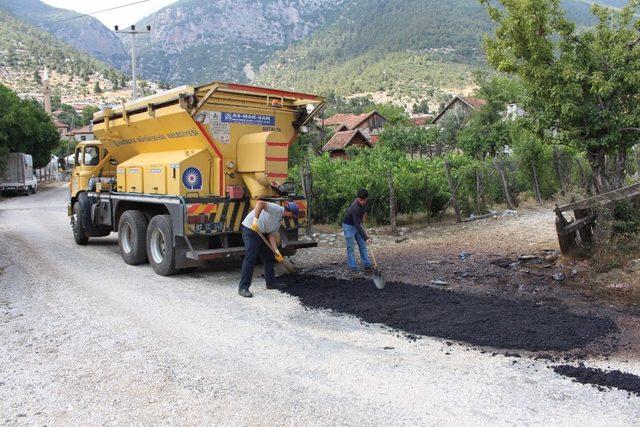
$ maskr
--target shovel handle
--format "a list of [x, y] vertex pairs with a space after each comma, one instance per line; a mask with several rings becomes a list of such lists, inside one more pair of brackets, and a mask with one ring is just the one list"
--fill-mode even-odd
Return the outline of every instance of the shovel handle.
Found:
[[[260, 237], [267, 246], [272, 252], [275, 256], [276, 254], [276, 250], [271, 246], [270, 242], [266, 239], [262, 233], [254, 230]], [[285, 267], [289, 273], [294, 275], [297, 274], [296, 270], [289, 263], [289, 262], [283, 259], [282, 263]]]
[[[376, 268], [378, 267], [377, 264], [374, 252], [372, 246], [373, 245], [366, 245], [368, 246], [368, 250], [371, 256], [371, 259], [373, 263]], [[368, 230], [363, 225], [363, 229], [364, 228], [366, 233], [368, 234]]]

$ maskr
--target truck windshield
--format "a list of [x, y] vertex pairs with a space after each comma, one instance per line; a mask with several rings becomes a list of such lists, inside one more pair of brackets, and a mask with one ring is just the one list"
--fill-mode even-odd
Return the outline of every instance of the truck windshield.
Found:
[[75, 156], [74, 163], [75, 166], [80, 166], [80, 155], [81, 149], [82, 148], [78, 147], [75, 152]]
[[99, 152], [98, 147], [94, 146], [86, 146], [84, 150], [84, 165], [87, 166], [95, 166], [99, 164]]

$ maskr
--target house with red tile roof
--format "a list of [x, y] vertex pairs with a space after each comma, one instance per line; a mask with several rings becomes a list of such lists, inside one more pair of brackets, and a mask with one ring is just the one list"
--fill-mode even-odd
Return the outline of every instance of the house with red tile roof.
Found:
[[410, 122], [415, 126], [419, 127], [428, 128], [432, 125], [432, 123], [434, 116], [432, 115], [425, 115], [423, 116], [418, 116], [410, 118]]
[[68, 135], [69, 127], [67, 124], [60, 122], [62, 121], [56, 120], [54, 118], [53, 123], [54, 127], [56, 128], [60, 135], [61, 136], [66, 136]]
[[445, 107], [433, 120], [432, 124], [440, 124], [448, 115], [453, 115], [459, 119], [462, 119], [472, 112], [476, 111], [486, 104], [486, 100], [479, 98], [471, 97], [455, 96], [451, 102], [445, 106]]
[[320, 123], [321, 125], [334, 128], [336, 132], [348, 131], [358, 129], [371, 142], [375, 144], [378, 140], [379, 134], [387, 121], [382, 115], [375, 111], [358, 115], [349, 113], [339, 113], [332, 116]]
[[346, 152], [347, 147], [353, 146], [358, 147], [372, 147], [371, 141], [358, 129], [349, 130], [337, 131], [325, 145], [322, 150], [325, 152], [329, 152], [331, 158], [339, 158], [348, 159], [348, 156]]
[[79, 142], [84, 141], [90, 141], [95, 139], [92, 129], [93, 125], [92, 124], [73, 130], [69, 133], [75, 140]]

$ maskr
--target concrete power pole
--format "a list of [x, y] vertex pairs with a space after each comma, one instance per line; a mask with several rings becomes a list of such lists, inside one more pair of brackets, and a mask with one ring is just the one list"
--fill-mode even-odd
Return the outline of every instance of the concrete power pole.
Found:
[[120, 30], [117, 24], [114, 28], [116, 33], [129, 34], [131, 35], [131, 55], [132, 77], [132, 100], [137, 99], [137, 60], [135, 40], [135, 36], [138, 34], [149, 34], [151, 30], [151, 26], [149, 25], [146, 26], [146, 30], [136, 31], [135, 25], [131, 25], [129, 30]]

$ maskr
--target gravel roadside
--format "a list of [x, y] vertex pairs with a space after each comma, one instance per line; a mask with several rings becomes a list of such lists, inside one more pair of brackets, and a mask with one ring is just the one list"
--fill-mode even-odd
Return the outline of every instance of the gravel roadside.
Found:
[[[236, 297], [237, 267], [217, 272], [215, 267], [169, 278], [157, 277], [148, 266], [127, 266], [120, 260], [114, 235], [81, 248], [74, 245], [65, 212], [65, 187], [53, 187], [34, 196], [8, 199], [0, 203], [0, 424], [169, 424], [398, 425], [471, 423], [494, 424], [570, 422], [634, 424], [640, 417], [640, 399], [615, 390], [603, 393], [592, 387], [577, 384], [553, 372], [544, 361], [490, 355], [463, 344], [447, 345], [443, 340], [427, 338], [412, 342], [391, 329], [362, 324], [356, 318], [303, 308], [295, 297], [264, 289], [264, 281], [255, 280], [256, 297], [247, 301]], [[593, 366], [609, 363], [626, 372], [640, 374], [638, 361], [592, 361]]]

